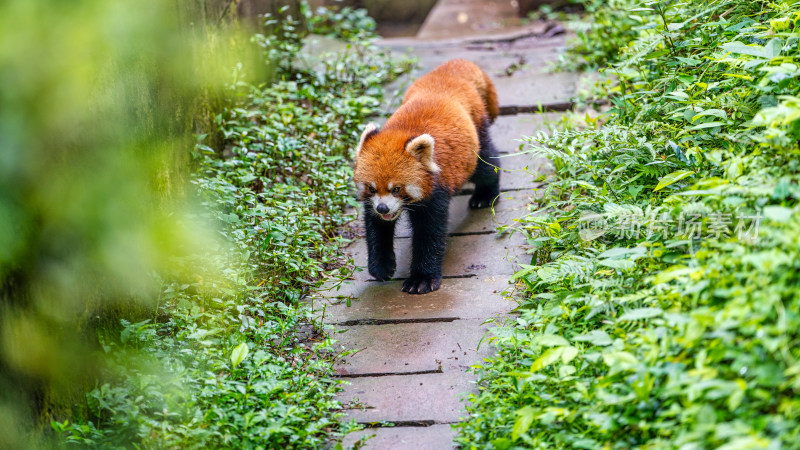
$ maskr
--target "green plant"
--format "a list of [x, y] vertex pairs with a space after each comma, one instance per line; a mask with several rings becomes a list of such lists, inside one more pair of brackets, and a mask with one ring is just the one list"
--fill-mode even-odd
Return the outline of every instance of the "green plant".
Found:
[[635, 0], [614, 0], [608, 1], [592, 0], [584, 2], [586, 20], [578, 20], [572, 15], [568, 17], [567, 26], [576, 32], [576, 38], [571, 42], [570, 53], [560, 58], [559, 64], [562, 68], [575, 70], [604, 68], [610, 63], [618, 61], [620, 50], [637, 37], [639, 28], [644, 25], [636, 9], [642, 2]]
[[796, 4], [718, 0], [702, 4], [691, 2], [640, 2], [632, 13], [642, 25], [612, 68], [619, 82], [610, 93], [611, 108], [603, 124], [587, 116], [588, 128], [575, 127], [530, 139], [531, 151], [551, 158], [557, 177], [548, 187], [544, 211], [528, 217], [511, 229], [527, 235], [533, 258], [514, 278], [524, 298], [515, 321], [495, 331], [498, 356], [481, 369], [480, 393], [472, 397], [469, 420], [460, 426], [459, 442], [465, 447], [660, 448], [794, 448], [800, 431], [800, 346], [800, 247], [800, 167], [797, 134], [799, 73], [797, 21], [800, 9]]
[[[293, 64], [301, 53], [305, 29], [295, 19], [266, 17], [267, 32], [255, 35], [252, 42], [263, 50], [265, 61], [275, 63], [275, 81], [257, 85], [244, 81], [241, 65], [234, 72], [234, 80], [226, 91], [228, 106], [214, 118], [223, 141], [217, 149], [207, 144], [208, 135], [200, 135], [193, 156], [197, 171], [192, 174], [193, 194], [200, 206], [187, 220], [211, 224], [221, 238], [216, 246], [174, 260], [169, 273], [161, 273], [163, 287], [151, 319], [133, 323], [123, 320], [121, 330], [108, 329], [100, 334], [102, 349], [112, 363], [89, 396], [84, 416], [61, 417], [51, 425], [70, 444], [110, 447], [137, 445], [150, 448], [263, 447], [316, 448], [355, 425], [336, 421], [340, 406], [334, 397], [340, 382], [330, 377], [335, 353], [302, 299], [327, 280], [343, 279], [352, 273], [352, 264], [338, 254], [343, 241], [335, 231], [351, 218], [344, 209], [354, 203], [350, 194], [350, 153], [362, 122], [380, 104], [381, 85], [407, 69], [366, 41], [352, 42], [342, 53], [322, 55], [322, 65], [311, 69]], [[331, 21], [310, 16], [308, 29]]]

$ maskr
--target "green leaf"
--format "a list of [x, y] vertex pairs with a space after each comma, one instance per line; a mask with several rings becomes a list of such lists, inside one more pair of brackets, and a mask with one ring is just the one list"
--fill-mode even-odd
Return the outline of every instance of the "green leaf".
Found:
[[579, 231], [579, 237], [584, 241], [591, 241], [600, 237], [604, 235], [606, 231], [602, 229], [596, 229], [584, 228]]
[[556, 348], [551, 348], [546, 351], [537, 359], [533, 362], [530, 368], [530, 372], [536, 372], [552, 364], [558, 360], [561, 356], [563, 351], [563, 347], [554, 347]]
[[616, 247], [606, 250], [598, 255], [597, 257], [601, 259], [628, 259], [634, 261], [646, 255], [647, 249], [643, 247], [637, 246], [635, 247]]
[[790, 208], [782, 206], [765, 206], [762, 211], [765, 218], [781, 223], [789, 221], [794, 212], [794, 210]]
[[771, 59], [779, 56], [784, 42], [779, 38], [772, 38], [765, 46], [749, 45], [736, 41], [722, 44], [721, 47], [728, 52], [748, 55], [766, 59]]
[[602, 260], [598, 260], [597, 263], [598, 265], [624, 271], [629, 271], [636, 267], [636, 262], [629, 260], [607, 259]]
[[706, 116], [710, 116], [717, 117], [724, 120], [728, 118], [727, 114], [724, 110], [718, 109], [708, 109], [696, 114], [692, 117], [691, 122], [694, 123], [698, 118]]
[[660, 316], [664, 311], [660, 308], [654, 308], [651, 307], [647, 308], [639, 308], [633, 309], [625, 313], [619, 317], [619, 320], [624, 321], [632, 321], [646, 319], [655, 317]]
[[744, 380], [740, 378], [735, 381], [737, 388], [730, 395], [728, 399], [728, 407], [729, 411], [733, 412], [741, 403], [744, 397], [745, 392], [747, 388], [747, 384]]
[[692, 131], [722, 126], [726, 125], [726, 122], [714, 121], [713, 122], [709, 122], [705, 123], [689, 128], [687, 129], [691, 131]]
[[527, 406], [516, 411], [516, 419], [512, 431], [512, 440], [515, 441], [530, 428], [534, 418], [535, 410], [531, 406]]
[[735, 437], [722, 446], [717, 447], [717, 450], [748, 450], [757, 449], [776, 448], [780, 448], [780, 446], [772, 446], [770, 440], [763, 437], [757, 436], [745, 436], [741, 437]]
[[249, 352], [249, 348], [246, 343], [242, 343], [236, 347], [232, 352], [230, 358], [234, 368], [241, 364], [242, 361], [248, 356]]
[[565, 346], [570, 344], [566, 339], [562, 337], [557, 335], [546, 334], [540, 336], [535, 340], [541, 345], [546, 347]]
[[660, 178], [658, 183], [653, 192], [658, 191], [679, 181], [694, 174], [694, 171], [684, 170], [676, 171], [666, 175]]
[[609, 335], [605, 331], [601, 330], [592, 330], [591, 332], [572, 337], [572, 341], [580, 341], [589, 342], [594, 345], [600, 346], [604, 346], [611, 345], [613, 341]]
[[511, 447], [512, 446], [512, 442], [510, 439], [506, 438], [498, 438], [491, 441], [492, 445], [499, 450], [505, 450]]
[[570, 362], [578, 355], [579, 351], [576, 347], [570, 346], [564, 346], [561, 356], [562, 363], [567, 364]]
[[665, 50], [658, 50], [650, 53], [644, 56], [643, 59], [651, 59], [660, 57], [669, 54], [669, 50], [663, 49]]
[[628, 352], [620, 351], [616, 352], [611, 352], [603, 353], [602, 357], [607, 366], [611, 369], [611, 375], [622, 370], [628, 370], [633, 368], [638, 365], [639, 361], [634, 355]]

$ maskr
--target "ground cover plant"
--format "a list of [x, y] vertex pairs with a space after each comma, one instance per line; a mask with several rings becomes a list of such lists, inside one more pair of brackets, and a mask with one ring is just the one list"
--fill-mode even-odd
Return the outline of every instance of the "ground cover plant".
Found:
[[[361, 10], [311, 11], [303, 4], [300, 17], [268, 17], [262, 31], [251, 39], [253, 47], [263, 54], [260, 63], [273, 69], [273, 79], [256, 81], [245, 72], [256, 68], [238, 64], [223, 91], [222, 106], [194, 145], [180, 140], [184, 153], [193, 153], [186, 197], [187, 211], [170, 210], [165, 216], [178, 223], [178, 231], [189, 233], [197, 222], [216, 232], [216, 239], [189, 234], [181, 242], [203, 237], [204, 244], [173, 254], [150, 272], [136, 271], [135, 275], [156, 279], [155, 289], [143, 290], [140, 310], [96, 331], [102, 366], [87, 374], [95, 385], [73, 409], [43, 412], [60, 445], [76, 446], [158, 448], [318, 448], [354, 425], [338, 423], [337, 381], [331, 378], [334, 355], [302, 299], [324, 282], [348, 277], [353, 269], [348, 261], [339, 259], [337, 227], [351, 219], [344, 207], [354, 204], [349, 189], [351, 174], [350, 153], [364, 118], [375, 111], [381, 100], [381, 85], [408, 69], [405, 63], [392, 59], [373, 45], [374, 23]], [[303, 39], [310, 31], [343, 40], [338, 52], [316, 56], [313, 68], [293, 63], [303, 56]], [[108, 192], [131, 191], [126, 205], [96, 200], [106, 208], [138, 206], [137, 190], [118, 177]], [[14, 447], [44, 445], [32, 435], [13, 437], [6, 421], [0, 440]], [[122, 262], [138, 252], [135, 241], [114, 249]], [[142, 211], [155, 207], [156, 198], [146, 197]], [[4, 401], [0, 406], [0, 415], [11, 417], [12, 411]], [[175, 236], [162, 234], [155, 242], [166, 243]], [[138, 225], [136, 215], [126, 214], [124, 220]], [[142, 141], [142, 153], [155, 143]], [[93, 279], [70, 281], [90, 284]], [[51, 312], [70, 316], [65, 310]]]
[[[658, 1], [611, 2], [606, 8], [623, 8], [627, 18], [637, 22], [635, 37], [624, 27], [585, 27], [578, 51], [589, 64], [613, 61], [607, 72], [618, 80], [614, 84], [601, 84], [612, 109], [598, 120], [592, 117], [550, 135], [531, 137], [529, 151], [545, 155], [555, 164], [555, 178], [534, 213], [513, 228], [527, 235], [534, 255], [514, 277], [523, 298], [518, 319], [495, 330], [498, 355], [481, 368], [480, 393], [471, 397], [468, 420], [459, 426], [458, 441], [466, 448], [797, 448], [800, 439], [800, 6], [793, 2], [715, 0], [707, 2]], [[628, 44], [616, 55], [599, 46], [595, 53], [582, 46], [609, 37]], [[605, 17], [623, 13], [620, 9], [604, 11]]]

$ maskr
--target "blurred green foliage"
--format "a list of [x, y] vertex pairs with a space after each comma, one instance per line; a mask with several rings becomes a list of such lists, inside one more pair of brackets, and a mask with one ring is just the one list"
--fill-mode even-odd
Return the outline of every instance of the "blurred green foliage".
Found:
[[97, 326], [114, 326], [120, 314], [135, 317], [151, 309], [160, 285], [151, 273], [168, 270], [170, 257], [195, 250], [211, 236], [199, 223], [189, 226], [181, 220], [187, 207], [171, 195], [180, 191], [191, 141], [195, 101], [215, 86], [214, 70], [205, 75], [195, 70], [194, 57], [202, 41], [189, 39], [174, 16], [175, 5], [162, 2], [80, 2], [12, 1], [0, 5], [0, 197], [0, 418], [4, 425], [0, 434], [0, 447], [19, 447], [14, 430], [71, 407], [87, 387], [86, 376], [95, 374], [99, 362], [90, 350]]
[[[599, 84], [612, 108], [600, 117], [587, 116], [552, 134], [529, 138], [531, 152], [551, 159], [556, 173], [536, 214], [529, 215], [513, 228], [527, 236], [534, 258], [513, 277], [523, 294], [519, 318], [495, 331], [499, 356], [481, 369], [480, 394], [474, 396], [458, 441], [466, 448], [722, 448], [726, 449], [797, 448], [800, 435], [800, 202], [800, 103], [796, 97], [800, 84], [800, 4], [792, 2], [716, 0], [708, 2], [670, 1], [629, 1], [628, 18], [638, 23], [635, 39], [627, 39], [627, 26], [608, 30], [627, 43], [611, 68], [617, 80]], [[609, 55], [600, 43], [598, 63]]]
[[[335, 227], [347, 220], [349, 155], [360, 121], [380, 103], [380, 85], [405, 69], [371, 46], [368, 32], [314, 69], [297, 69], [290, 63], [301, 50], [311, 12], [303, 5], [301, 17], [269, 19], [263, 33], [252, 37], [235, 24], [208, 22], [185, 2], [83, 0], [74, 2], [11, 0], [0, 7], [0, 281], [0, 448], [42, 447], [53, 438], [95, 447], [317, 446], [341, 426], [334, 419], [336, 382], [329, 378], [332, 354], [320, 354], [326, 345], [300, 300], [328, 276], [345, 277], [351, 269], [336, 257]], [[349, 9], [339, 12], [341, 28], [329, 25], [319, 31], [341, 36], [369, 18]]]

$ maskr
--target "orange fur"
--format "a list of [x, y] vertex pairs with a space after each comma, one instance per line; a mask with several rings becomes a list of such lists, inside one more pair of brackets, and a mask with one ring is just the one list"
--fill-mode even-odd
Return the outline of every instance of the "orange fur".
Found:
[[[468, 180], [474, 171], [478, 162], [479, 142], [477, 129], [485, 124], [486, 119], [493, 123], [499, 112], [496, 91], [488, 76], [474, 63], [461, 59], [446, 62], [420, 78], [407, 91], [402, 104], [381, 129], [376, 131], [366, 131], [363, 135], [357, 156], [354, 178], [360, 190], [358, 194], [362, 199], [370, 195], [366, 192], [373, 183], [378, 195], [387, 195], [390, 191], [389, 184], [402, 187], [402, 194], [416, 197], [405, 189], [410, 186], [417, 187], [422, 194], [422, 198], [427, 198], [437, 184], [452, 194]], [[406, 145], [415, 138], [424, 134], [432, 136], [434, 140], [433, 160], [442, 170], [437, 174], [406, 149]]]

